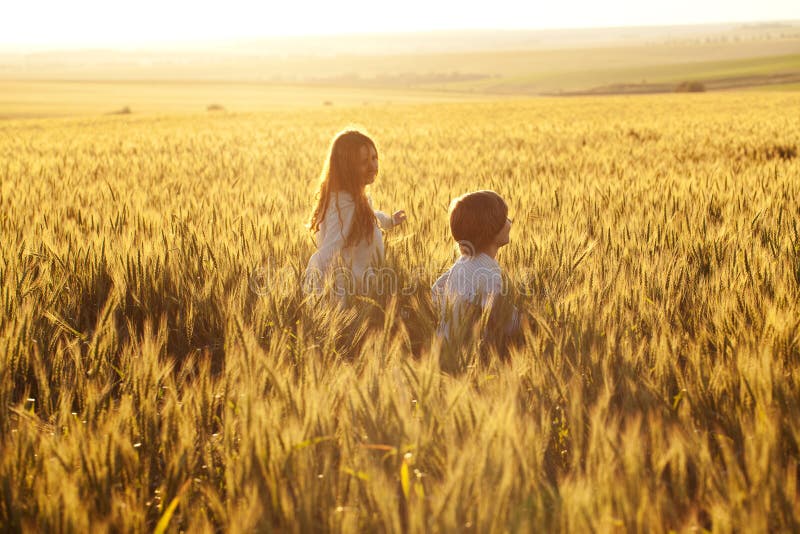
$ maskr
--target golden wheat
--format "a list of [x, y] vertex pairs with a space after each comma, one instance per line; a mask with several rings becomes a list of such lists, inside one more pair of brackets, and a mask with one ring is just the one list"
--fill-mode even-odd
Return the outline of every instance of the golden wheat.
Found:
[[[800, 529], [800, 157], [800, 125], [793, 116], [800, 98], [790, 93], [679, 95], [633, 98], [519, 100], [494, 103], [380, 106], [267, 113], [0, 122], [0, 407], [0, 522], [4, 530], [87, 531], [90, 527], [124, 531], [481, 531], [787, 531]], [[375, 296], [345, 310], [305, 302], [298, 282], [313, 245], [303, 226], [329, 138], [351, 121], [365, 125], [380, 144], [381, 173], [372, 193], [376, 207], [407, 209], [409, 223], [387, 237], [387, 265], [397, 272], [403, 291]], [[427, 288], [454, 259], [445, 210], [451, 197], [476, 188], [493, 188], [507, 199], [515, 222], [511, 243], [498, 257], [513, 286], [512, 297], [531, 325], [507, 361], [444, 354], [434, 341], [434, 316]]]

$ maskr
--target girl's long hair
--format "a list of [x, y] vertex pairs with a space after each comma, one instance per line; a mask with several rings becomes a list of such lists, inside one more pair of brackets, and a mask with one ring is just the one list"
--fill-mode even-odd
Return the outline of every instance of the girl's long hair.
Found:
[[367, 198], [360, 173], [360, 150], [362, 146], [372, 147], [377, 151], [374, 141], [363, 132], [356, 130], [345, 130], [336, 135], [331, 143], [322, 171], [318, 190], [316, 196], [316, 204], [309, 222], [309, 227], [312, 233], [317, 232], [325, 217], [332, 195], [340, 191], [346, 191], [351, 195], [355, 203], [355, 211], [352, 224], [345, 240], [345, 247], [353, 246], [364, 238], [368, 243], [372, 240], [376, 223], [376, 218]]

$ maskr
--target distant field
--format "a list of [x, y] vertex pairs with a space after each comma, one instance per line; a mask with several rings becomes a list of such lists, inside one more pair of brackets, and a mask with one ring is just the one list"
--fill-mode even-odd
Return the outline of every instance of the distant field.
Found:
[[789, 83], [785, 84], [778, 84], [766, 86], [760, 86], [748, 88], [749, 91], [800, 91], [800, 83]]
[[726, 60], [684, 62], [673, 64], [655, 64], [618, 67], [614, 65], [595, 64], [591, 69], [578, 69], [569, 64], [549, 71], [542, 71], [522, 76], [512, 76], [426, 86], [430, 89], [434, 88], [487, 93], [518, 94], [556, 93], [560, 91], [587, 91], [600, 87], [623, 84], [636, 84], [658, 90], [641, 92], [658, 92], [671, 91], [674, 86], [685, 80], [697, 80], [705, 82], [711, 88], [747, 87], [775, 83], [775, 79], [789, 79], [792, 83], [800, 80], [800, 54]]
[[425, 90], [401, 90], [395, 89], [273, 85], [262, 83], [187, 82], [173, 81], [116, 81], [100, 82], [78, 81], [29, 81], [0, 81], [0, 119], [8, 119], [111, 114], [127, 108], [133, 113], [191, 113], [204, 112], [212, 105], [221, 106], [224, 110], [236, 112], [273, 110], [287, 107], [346, 106], [396, 103], [437, 102], [476, 100], [480, 96]]
[[234, 112], [265, 111], [288, 107], [349, 106], [394, 103], [450, 102], [512, 96], [567, 94], [606, 94], [671, 92], [681, 81], [700, 80], [708, 90], [724, 90], [779, 85], [781, 90], [793, 90], [800, 81], [800, 38], [759, 41], [668, 43], [554, 49], [502, 50], [409, 54], [314, 56], [231, 56], [194, 53], [142, 56], [131, 53], [104, 52], [36, 54], [25, 56], [0, 56], [0, 119], [107, 114], [127, 108], [133, 113], [197, 113], [215, 105]]
[[534, 94], [626, 93], [671, 92], [678, 83], [687, 80], [701, 81], [710, 90], [739, 89], [781, 91], [797, 91], [800, 87], [800, 54], [778, 57], [709, 62], [665, 66], [574, 72], [545, 73], [515, 78], [496, 78], [403, 88], [373, 86], [353, 87], [332, 84], [280, 85], [265, 83], [198, 81], [48, 81], [44, 80], [0, 81], [0, 120], [43, 117], [102, 115], [117, 113], [126, 109], [135, 114], [206, 112], [210, 106], [233, 112], [268, 111], [274, 109], [385, 104], [475, 101]]
[[316, 55], [291, 54], [279, 56], [266, 49], [263, 53], [239, 54], [227, 53], [223, 51], [145, 54], [114, 52], [69, 52], [33, 54], [21, 57], [0, 55], [0, 79], [123, 80], [176, 80], [253, 81], [279, 83], [305, 83], [313, 81], [341, 82], [415, 84], [415, 77], [437, 75], [443, 78], [454, 73], [483, 77], [516, 78], [536, 74], [594, 71], [618, 71], [675, 65], [755, 59], [800, 54], [800, 37], [762, 41], [687, 43], [648, 43], [539, 49], [482, 50], [458, 52], [394, 53], [372, 54], [367, 50], [360, 54]]

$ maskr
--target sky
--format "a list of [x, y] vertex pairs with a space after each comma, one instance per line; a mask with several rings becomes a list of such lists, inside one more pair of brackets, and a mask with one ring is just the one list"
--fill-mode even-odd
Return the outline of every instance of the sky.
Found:
[[119, 48], [294, 35], [320, 35], [466, 29], [541, 29], [690, 24], [787, 20], [800, 20], [800, 0], [663, 0], [656, 2], [636, 0], [465, 0], [454, 1], [418, 0], [371, 1], [357, 0], [268, 0], [259, 2], [243, 0], [208, 2], [201, 0], [25, 0], [19, 1], [7, 0], [0, 18], [0, 47], [37, 49], [103, 47]]

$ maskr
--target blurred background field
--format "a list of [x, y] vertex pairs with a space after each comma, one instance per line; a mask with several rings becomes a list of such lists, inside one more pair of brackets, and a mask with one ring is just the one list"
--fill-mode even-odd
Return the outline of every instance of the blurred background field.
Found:
[[380, 104], [426, 102], [447, 102], [489, 99], [470, 95], [411, 89], [326, 87], [279, 85], [257, 83], [205, 82], [159, 80], [155, 81], [55, 81], [25, 80], [21, 81], [0, 81], [0, 120], [5, 119], [107, 115], [112, 114], [190, 114], [207, 111], [250, 112], [330, 106], [343, 106], [347, 107]]
[[800, 82], [800, 22], [743, 24], [534, 31], [462, 31], [299, 38], [290, 37], [231, 41], [159, 48], [43, 50], [0, 50], [0, 118], [14, 118], [105, 114], [127, 109], [134, 113], [201, 112], [212, 106], [240, 112], [309, 106], [480, 100], [521, 96], [554, 95], [669, 93], [689, 81], [706, 91], [753, 89], [793, 91]]

